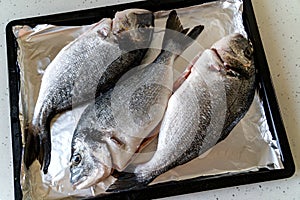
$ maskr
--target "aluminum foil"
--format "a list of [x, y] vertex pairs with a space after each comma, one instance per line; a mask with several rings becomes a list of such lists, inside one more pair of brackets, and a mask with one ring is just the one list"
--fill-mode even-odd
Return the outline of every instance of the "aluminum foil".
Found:
[[[183, 165], [177, 167], [157, 177], [151, 184], [175, 180], [182, 180], [201, 176], [237, 173], [252, 171], [256, 171], [261, 168], [267, 168], [271, 170], [283, 168], [277, 144], [270, 133], [263, 108], [263, 103], [256, 93], [253, 103], [246, 115], [232, 131], [226, 139], [195, 159]], [[51, 161], [48, 174], [44, 175], [40, 170], [40, 166], [37, 161], [27, 170], [22, 165], [22, 172], [21, 183], [23, 191], [24, 199], [51, 199], [87, 197], [102, 194], [115, 180], [112, 176], [100, 183], [87, 189], [79, 190], [73, 189], [70, 183], [69, 161], [70, 157], [72, 135], [76, 125], [86, 105], [84, 105], [58, 115], [52, 120], [51, 129], [52, 151]], [[40, 25], [34, 28], [26, 26], [14, 26], [14, 32], [19, 45], [18, 62], [21, 72], [20, 113], [20, 118], [23, 135], [25, 134], [27, 126], [31, 122], [35, 104], [38, 95], [41, 79], [45, 69], [63, 47], [89, 28], [91, 26], [67, 27], [69, 26], [59, 27], [51, 25]], [[175, 62], [175, 74], [180, 74], [194, 57], [205, 49], [209, 48], [214, 42], [231, 33], [240, 33], [247, 36], [243, 26], [242, 17], [242, 1], [218, 1], [191, 7], [183, 8], [176, 10], [184, 27], [191, 27], [201, 24], [206, 27], [193, 45], [184, 52]], [[164, 32], [155, 31], [151, 47], [143, 62], [147, 63], [157, 56]], [[157, 140], [154, 140], [132, 163], [141, 163], [150, 158], [156, 147]], [[155, 12], [155, 27], [164, 28], [169, 11]]]

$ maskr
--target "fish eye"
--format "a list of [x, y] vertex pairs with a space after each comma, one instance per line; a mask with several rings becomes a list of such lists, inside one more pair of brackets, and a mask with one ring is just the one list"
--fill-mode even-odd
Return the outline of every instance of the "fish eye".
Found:
[[248, 46], [244, 51], [244, 54], [246, 58], [251, 59], [252, 55], [252, 51], [253, 52], [251, 47]]
[[146, 25], [142, 24], [139, 24], [138, 27], [138, 31], [142, 33], [146, 32], [145, 31]]
[[81, 162], [82, 158], [80, 154], [78, 153], [74, 155], [72, 159], [72, 164], [76, 166]]
[[239, 77], [240, 75], [236, 72], [232, 70], [228, 70], [226, 73], [226, 75], [230, 76], [231, 77]]

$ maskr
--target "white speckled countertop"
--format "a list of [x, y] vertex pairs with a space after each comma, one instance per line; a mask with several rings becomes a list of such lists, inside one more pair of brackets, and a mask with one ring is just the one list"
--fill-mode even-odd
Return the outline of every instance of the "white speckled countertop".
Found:
[[[259, 29], [267, 58], [283, 119], [296, 165], [296, 174], [291, 178], [280, 180], [221, 189], [166, 198], [167, 199], [196, 199], [219, 200], [239, 199], [248, 200], [264, 199], [281, 200], [295, 200], [300, 199], [300, 178], [299, 174], [300, 160], [300, 78], [300, 13], [300, 1], [296, 0], [275, 1], [269, 0], [252, 0]], [[9, 104], [9, 94], [8, 85], [6, 51], [5, 28], [8, 22], [17, 19], [70, 11], [123, 3], [131, 1], [129, 0], [72, 0], [72, 3], [66, 3], [60, 0], [33, 0], [29, 1], [19, 0], [0, 0], [0, 83], [0, 150], [1, 154], [0, 159], [0, 199], [7, 200], [14, 199], [12, 155], [12, 149], [10, 133]]]

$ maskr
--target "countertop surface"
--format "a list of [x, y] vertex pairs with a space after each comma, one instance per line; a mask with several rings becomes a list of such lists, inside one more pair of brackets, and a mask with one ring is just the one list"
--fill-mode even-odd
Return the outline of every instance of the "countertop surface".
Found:
[[[184, 195], [165, 198], [168, 199], [199, 199], [216, 200], [243, 199], [251, 200], [262, 199], [283, 200], [287, 199], [292, 200], [296, 200], [300, 199], [300, 178], [299, 174], [300, 160], [300, 78], [300, 1], [296, 0], [275, 1], [269, 0], [252, 0], [257, 21], [264, 48], [269, 66], [279, 105], [296, 166], [296, 172], [293, 177], [286, 179], [246, 185]], [[0, 0], [0, 83], [0, 150], [1, 154], [0, 159], [0, 199], [7, 200], [14, 199], [13, 176], [12, 149], [10, 131], [9, 104], [9, 92], [8, 85], [6, 49], [5, 28], [8, 22], [17, 19], [52, 14], [116, 4], [131, 2], [130, 0], [73, 0], [68, 2], [57, 0], [32, 0], [28, 1], [20, 0]]]

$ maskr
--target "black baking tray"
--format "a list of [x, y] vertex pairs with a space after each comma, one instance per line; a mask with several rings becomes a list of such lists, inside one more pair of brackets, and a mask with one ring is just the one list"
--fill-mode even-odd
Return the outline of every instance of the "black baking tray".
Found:
[[[295, 173], [295, 168], [287, 137], [281, 117], [279, 108], [271, 79], [269, 70], [257, 25], [253, 9], [251, 0], [244, 0], [243, 7], [243, 19], [246, 30], [253, 44], [255, 55], [255, 62], [258, 70], [259, 80], [258, 89], [263, 101], [264, 108], [270, 130], [274, 138], [278, 143], [282, 158], [284, 169], [274, 170], [261, 169], [261, 170], [254, 172], [241, 173], [232, 175], [222, 175], [208, 176], [179, 181], [172, 181], [165, 183], [158, 184], [141, 189], [98, 197], [93, 198], [110, 199], [149, 199], [202, 191], [240, 185], [291, 177]], [[22, 199], [22, 193], [20, 183], [21, 155], [22, 155], [22, 142], [19, 118], [19, 103], [20, 73], [17, 61], [17, 43], [12, 31], [12, 27], [16, 25], [28, 25], [33, 27], [39, 24], [70, 25], [81, 25], [94, 23], [105, 17], [113, 17], [116, 11], [132, 8], [142, 8], [154, 11], [163, 10], [168, 10], [200, 4], [211, 1], [197, 0], [150, 0], [90, 9], [65, 13], [11, 21], [6, 27], [7, 53], [10, 99], [11, 132], [13, 151], [14, 177], [15, 199]]]

